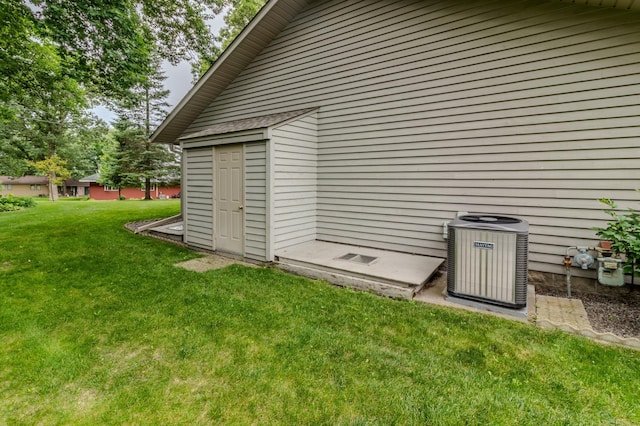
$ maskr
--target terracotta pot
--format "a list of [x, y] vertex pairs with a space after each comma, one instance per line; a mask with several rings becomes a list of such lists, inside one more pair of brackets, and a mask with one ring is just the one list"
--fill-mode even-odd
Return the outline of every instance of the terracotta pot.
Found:
[[607, 240], [601, 240], [599, 244], [600, 244], [600, 247], [604, 250], [610, 251], [611, 250], [612, 242]]

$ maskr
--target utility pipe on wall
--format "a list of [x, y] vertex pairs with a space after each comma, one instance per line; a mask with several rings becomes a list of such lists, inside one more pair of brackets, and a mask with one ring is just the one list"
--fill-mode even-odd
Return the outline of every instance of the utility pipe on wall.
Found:
[[[571, 246], [566, 249], [563, 263], [566, 269], [566, 277], [567, 293], [568, 297], [571, 297], [571, 269], [572, 263], [584, 270], [587, 270], [595, 261], [594, 257], [589, 254], [588, 251], [596, 251], [595, 247]], [[577, 253], [573, 257], [573, 262], [569, 252], [576, 249]]]

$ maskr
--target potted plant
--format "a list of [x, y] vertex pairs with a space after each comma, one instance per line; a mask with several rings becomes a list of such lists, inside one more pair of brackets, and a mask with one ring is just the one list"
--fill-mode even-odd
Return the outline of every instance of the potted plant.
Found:
[[634, 277], [640, 270], [640, 214], [632, 208], [628, 208], [628, 213], [624, 214], [619, 213], [618, 207], [614, 201], [610, 199], [603, 198], [598, 200], [609, 207], [604, 212], [612, 218], [606, 227], [600, 228], [601, 227], [594, 228], [598, 237], [605, 241], [610, 242], [610, 249], [613, 253], [624, 255], [625, 260], [624, 265], [624, 272], [631, 275], [631, 283], [634, 284]]
[[612, 241], [608, 240], [601, 240], [599, 244], [599, 245], [603, 252], [611, 252], [612, 250]]

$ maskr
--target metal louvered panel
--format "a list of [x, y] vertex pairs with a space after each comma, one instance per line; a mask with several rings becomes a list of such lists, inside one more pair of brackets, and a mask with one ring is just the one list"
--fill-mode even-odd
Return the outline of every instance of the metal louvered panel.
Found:
[[525, 307], [527, 300], [527, 286], [528, 232], [510, 232], [503, 230], [493, 230], [490, 224], [481, 223], [461, 224], [453, 221], [450, 227], [448, 251], [448, 273], [447, 284], [449, 295], [515, 308]]

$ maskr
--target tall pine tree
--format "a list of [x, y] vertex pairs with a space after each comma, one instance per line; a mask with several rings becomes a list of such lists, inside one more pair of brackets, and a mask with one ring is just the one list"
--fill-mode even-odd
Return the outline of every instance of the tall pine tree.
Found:
[[160, 69], [160, 58], [155, 56], [150, 68], [152, 70], [145, 81], [135, 86], [126, 98], [119, 103], [118, 114], [118, 120], [115, 124], [116, 129], [115, 136], [118, 145], [109, 164], [105, 164], [101, 171], [101, 177], [102, 183], [120, 187], [144, 184], [145, 192], [145, 199], [151, 199], [151, 187], [153, 183], [162, 184], [168, 184], [179, 180], [179, 160], [176, 153], [172, 152], [167, 146], [149, 142], [149, 136], [166, 114], [168, 106], [166, 101], [169, 91], [164, 89], [164, 81], [166, 77]]

